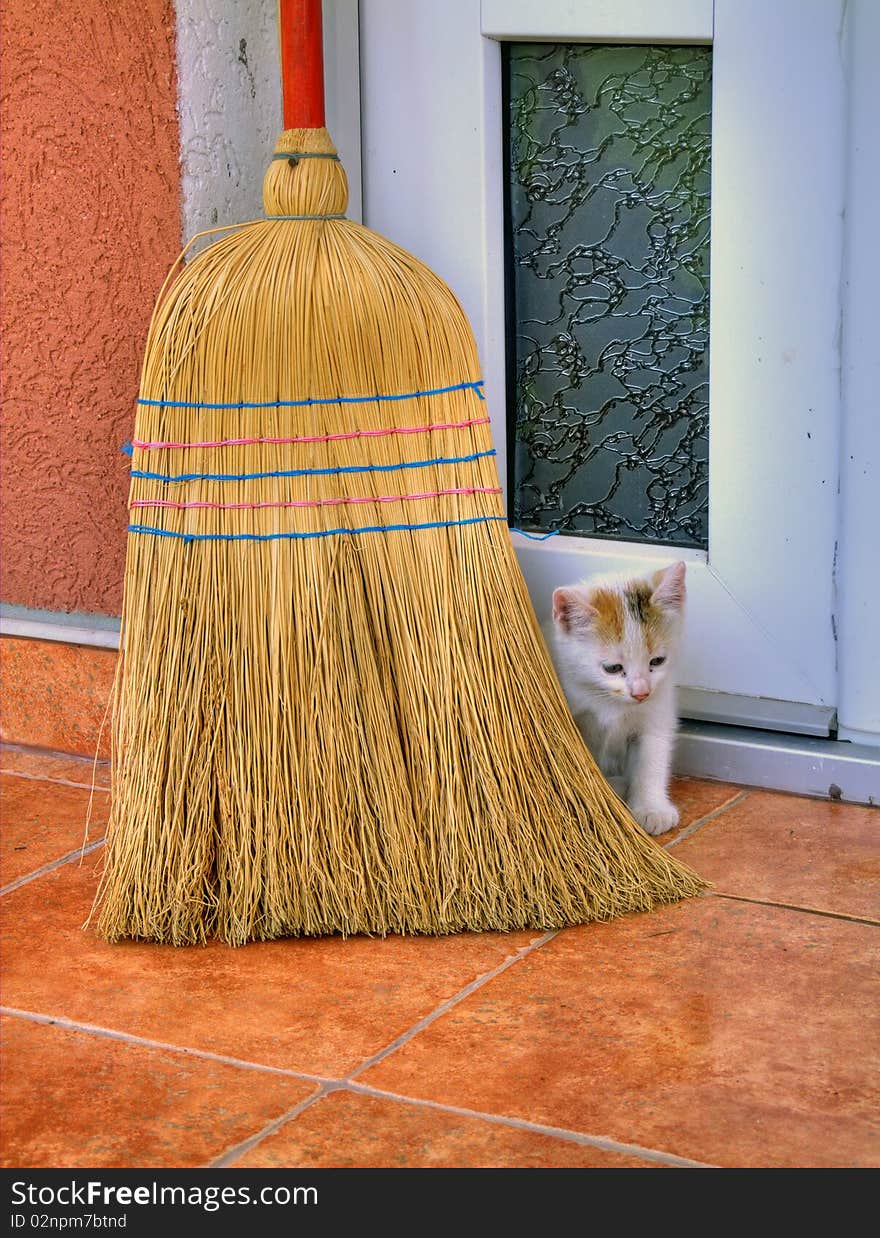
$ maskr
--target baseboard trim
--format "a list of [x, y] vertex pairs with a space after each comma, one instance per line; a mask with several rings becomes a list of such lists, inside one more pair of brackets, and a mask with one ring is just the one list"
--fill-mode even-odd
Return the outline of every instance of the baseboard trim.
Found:
[[108, 616], [79, 614], [71, 615], [59, 612], [37, 611], [4, 603], [0, 605], [0, 636], [55, 642], [72, 645], [82, 645], [115, 650], [119, 648], [120, 632], [120, 619]]
[[673, 772], [677, 775], [704, 778], [822, 798], [875, 806], [880, 805], [880, 748], [843, 741], [687, 720], [680, 724]]

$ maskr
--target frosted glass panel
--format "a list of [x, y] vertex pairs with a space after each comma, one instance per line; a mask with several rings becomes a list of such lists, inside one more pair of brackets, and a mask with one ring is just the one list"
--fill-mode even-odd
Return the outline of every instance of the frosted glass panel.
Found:
[[514, 410], [512, 418], [513, 522], [524, 529], [706, 548], [708, 497], [708, 367], [711, 48], [698, 46], [507, 44], [505, 50], [508, 100], [509, 219]]

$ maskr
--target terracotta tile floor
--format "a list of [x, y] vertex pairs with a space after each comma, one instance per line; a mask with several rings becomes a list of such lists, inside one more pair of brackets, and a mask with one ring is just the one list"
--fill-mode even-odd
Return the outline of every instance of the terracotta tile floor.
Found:
[[1, 754], [2, 1067], [0, 1166], [17, 1168], [632, 1167], [880, 1167], [880, 859], [878, 810], [692, 780], [675, 783], [683, 825], [664, 841], [713, 884], [710, 894], [648, 914], [546, 934], [467, 934], [444, 938], [283, 940], [233, 950], [220, 944], [184, 949], [129, 943], [109, 947], [87, 928], [107, 807], [107, 771], [83, 759], [6, 747]]

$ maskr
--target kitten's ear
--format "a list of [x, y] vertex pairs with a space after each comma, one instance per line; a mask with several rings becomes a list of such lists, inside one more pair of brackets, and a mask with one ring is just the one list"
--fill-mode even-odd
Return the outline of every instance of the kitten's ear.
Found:
[[685, 576], [686, 570], [686, 562], [680, 561], [653, 574], [652, 581], [654, 588], [651, 597], [651, 602], [657, 605], [671, 609], [682, 609], [686, 596]]
[[585, 598], [582, 590], [575, 587], [562, 587], [555, 590], [553, 596], [553, 621], [562, 632], [569, 634], [580, 631], [586, 631], [592, 624], [593, 620], [598, 612]]

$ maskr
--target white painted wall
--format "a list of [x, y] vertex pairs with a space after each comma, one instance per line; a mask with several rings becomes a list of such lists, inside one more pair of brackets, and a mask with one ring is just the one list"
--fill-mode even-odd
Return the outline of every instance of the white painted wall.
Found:
[[[263, 217], [262, 180], [282, 124], [277, 0], [177, 0], [177, 62], [181, 155], [183, 240], [203, 230]], [[361, 218], [357, 0], [324, 0], [325, 96], [328, 128], [340, 152], [350, 183], [349, 218]]]
[[880, 141], [876, 119], [880, 114], [880, 80], [875, 63], [880, 42], [880, 4], [875, 0], [849, 0], [843, 34], [843, 51], [848, 87], [848, 116], [846, 158], [846, 214], [842, 308], [842, 357], [841, 382], [843, 402], [840, 483], [840, 533], [837, 568], [837, 634], [839, 654], [839, 721], [841, 738], [880, 746], [880, 550], [880, 357], [877, 298], [880, 281], [880, 244], [877, 231], [877, 205], [880, 200]]
[[262, 217], [262, 179], [282, 122], [277, 4], [261, 0], [240, 0], [234, 5], [225, 0], [177, 0], [177, 60], [181, 158], [181, 180], [184, 241], [200, 230]]

